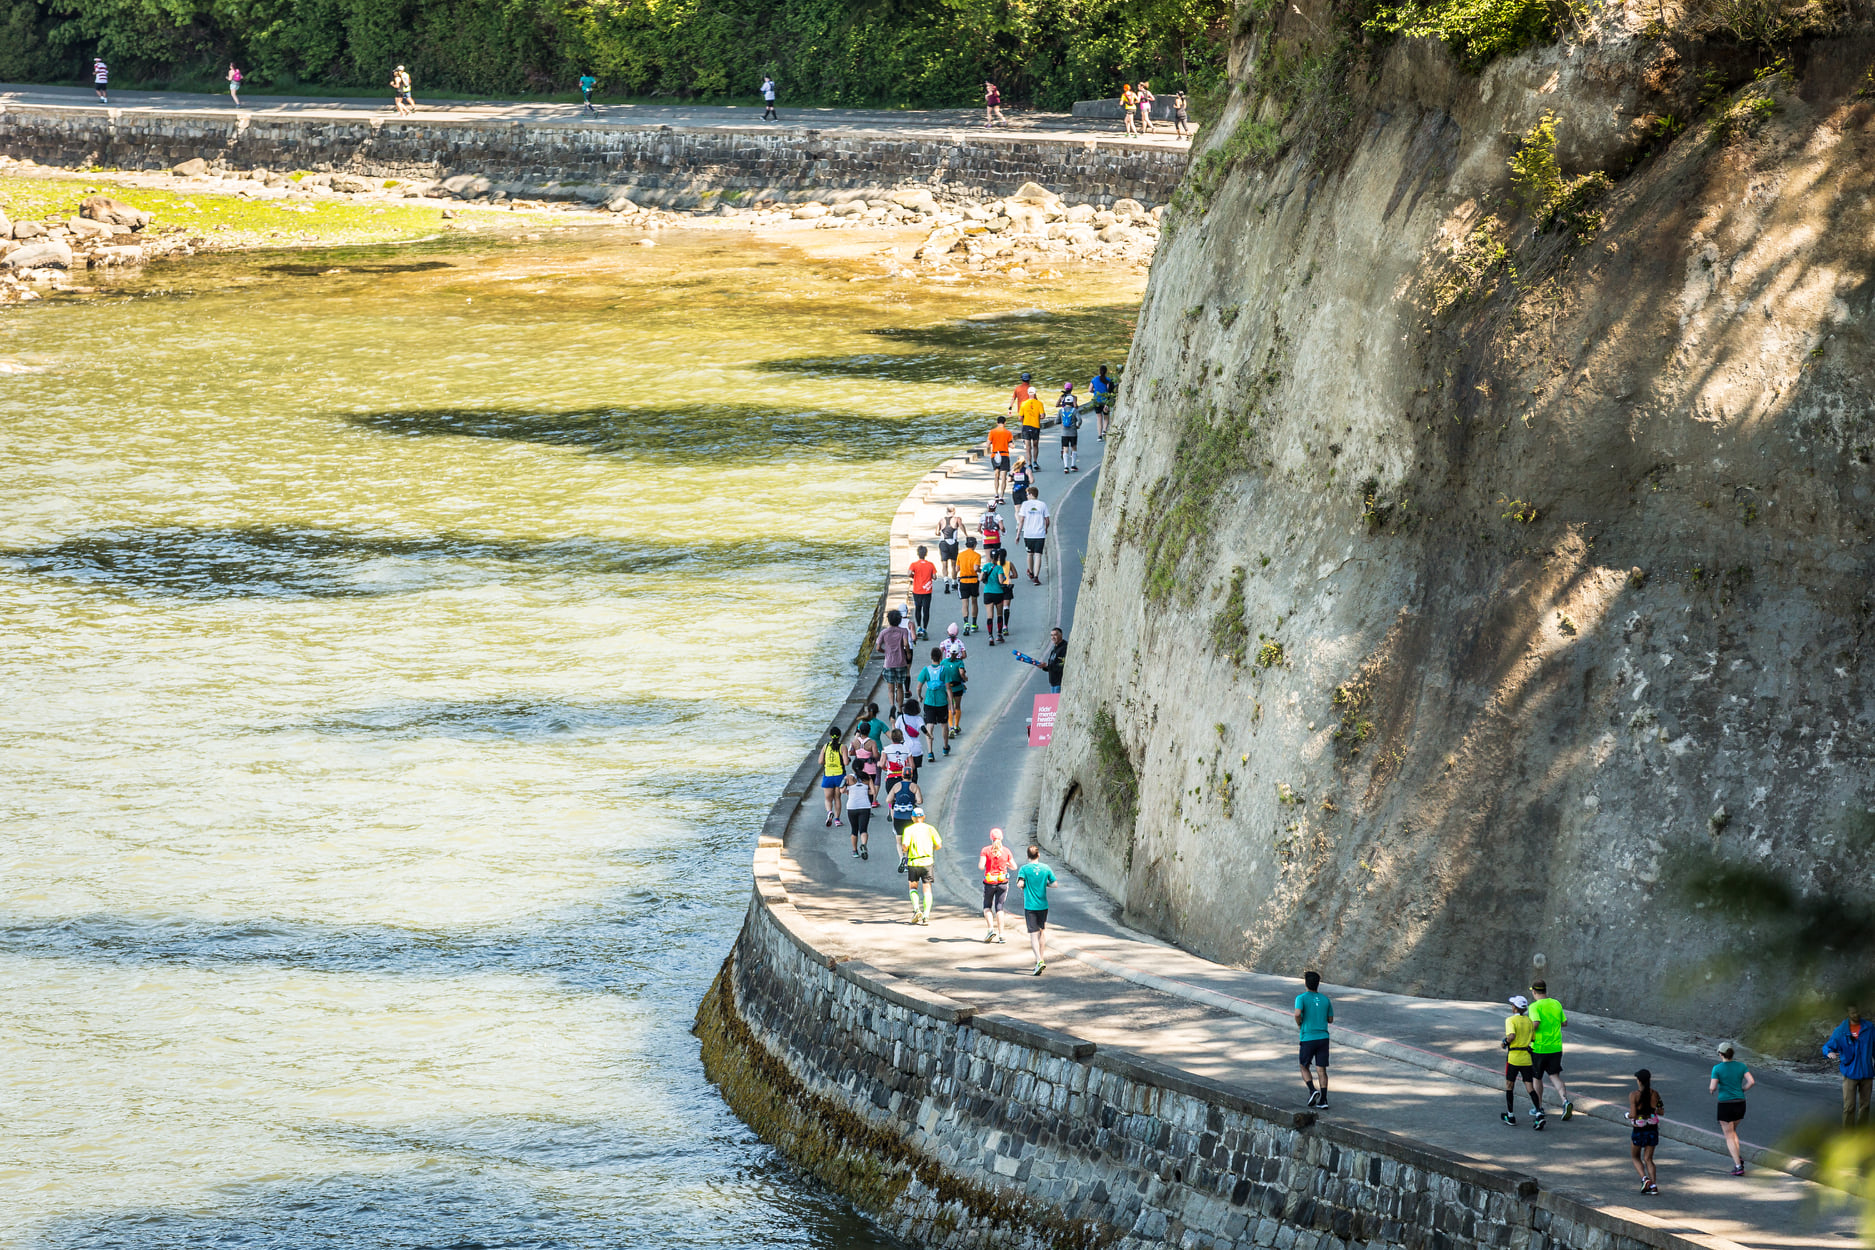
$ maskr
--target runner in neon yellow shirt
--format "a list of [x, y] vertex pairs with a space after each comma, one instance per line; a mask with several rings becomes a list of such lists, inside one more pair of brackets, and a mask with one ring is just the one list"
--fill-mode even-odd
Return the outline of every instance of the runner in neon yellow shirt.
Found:
[[935, 852], [943, 846], [939, 830], [925, 821], [923, 807], [918, 807], [915, 812], [917, 819], [897, 836], [905, 862], [912, 909], [911, 924], [927, 925], [931, 906], [932, 872]]

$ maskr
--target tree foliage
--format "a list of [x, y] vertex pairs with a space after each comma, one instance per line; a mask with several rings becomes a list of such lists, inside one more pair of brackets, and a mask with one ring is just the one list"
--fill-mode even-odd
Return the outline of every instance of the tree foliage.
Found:
[[420, 92], [520, 93], [569, 90], [584, 71], [597, 75], [606, 94], [687, 98], [753, 97], [763, 75], [773, 73], [787, 101], [829, 104], [942, 106], [977, 103], [986, 77], [999, 83], [1007, 99], [1060, 109], [1076, 99], [1114, 96], [1120, 82], [1152, 77], [1158, 87], [1208, 88], [1222, 78], [1228, 4], [1217, 0], [819, 0], [370, 0], [0, 0], [0, 77], [80, 82], [94, 52], [111, 62], [117, 82], [214, 83], [230, 58], [241, 64], [253, 85], [383, 87], [396, 63], [409, 66]]

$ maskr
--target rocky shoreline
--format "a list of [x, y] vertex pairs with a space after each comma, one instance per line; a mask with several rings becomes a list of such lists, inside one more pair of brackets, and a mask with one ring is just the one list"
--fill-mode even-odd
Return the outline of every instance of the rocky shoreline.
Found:
[[951, 186], [834, 192], [813, 201], [780, 201], [723, 195], [684, 209], [637, 203], [619, 187], [555, 182], [498, 182], [474, 174], [433, 181], [399, 181], [336, 171], [238, 169], [194, 159], [161, 173], [60, 169], [0, 156], [0, 175], [93, 183], [79, 208], [10, 217], [0, 199], [0, 304], [29, 302], [51, 292], [85, 293], [77, 272], [131, 266], [205, 252], [322, 245], [338, 241], [296, 215], [245, 230], [219, 222], [196, 228], [137, 204], [138, 192], [158, 192], [179, 209], [219, 213], [177, 196], [228, 197], [247, 206], [306, 216], [339, 204], [367, 214], [422, 210], [407, 237], [515, 228], [531, 216], [548, 217], [558, 225], [607, 225], [639, 231], [641, 245], [653, 246], [662, 230], [743, 228], [778, 235], [805, 230], [925, 232], [909, 261], [934, 277], [999, 272], [1014, 277], [1060, 277], [1054, 265], [1079, 262], [1147, 268], [1158, 239], [1161, 209], [1124, 198], [1110, 205], [1071, 201], [1030, 182], [1008, 197], [992, 198], [974, 188]]

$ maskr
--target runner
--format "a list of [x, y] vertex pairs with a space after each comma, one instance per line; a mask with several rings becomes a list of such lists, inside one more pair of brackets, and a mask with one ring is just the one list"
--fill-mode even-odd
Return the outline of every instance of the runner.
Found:
[[880, 768], [881, 752], [868, 733], [869, 723], [863, 719], [855, 728], [847, 749], [847, 757], [852, 773], [867, 786], [870, 793], [876, 797], [881, 778]]
[[836, 810], [836, 793], [841, 787], [848, 771], [844, 754], [841, 748], [841, 731], [837, 725], [830, 728], [828, 741], [823, 745], [822, 753], [823, 767], [821, 785], [826, 813], [826, 827], [836, 827], [843, 823]]
[[1664, 1099], [1651, 1086], [1651, 1071], [1644, 1068], [1634, 1073], [1638, 1088], [1630, 1092], [1626, 1117], [1631, 1126], [1631, 1157], [1641, 1178], [1641, 1193], [1658, 1194], [1655, 1153], [1659, 1140], [1659, 1121], [1664, 1109]]
[[[1304, 974], [1305, 991], [1294, 1000], [1294, 1018], [1299, 1028], [1299, 1058], [1302, 1076], [1308, 1091], [1307, 1106], [1324, 1110], [1328, 1109], [1330, 1046], [1330, 1031], [1328, 1026], [1335, 1020], [1331, 998], [1319, 992], [1320, 974], [1311, 970]], [[1320, 1075], [1319, 1091], [1311, 1071], [1312, 1066]]]
[[887, 627], [879, 631], [874, 643], [882, 658], [883, 673], [893, 705], [898, 706], [906, 703], [909, 693], [910, 657], [912, 644], [916, 641], [912, 631], [902, 626], [903, 615], [895, 608], [886, 613]]
[[597, 79], [589, 72], [581, 76], [578, 83], [582, 96], [583, 107], [586, 112], [597, 114], [591, 100], [591, 93], [597, 84]]
[[1051, 520], [1046, 504], [1037, 496], [1028, 500], [1017, 509], [1016, 525], [1027, 551], [1027, 570], [1030, 580], [1037, 585], [1043, 584], [1038, 571], [1042, 567], [1046, 542]]
[[1032, 374], [1028, 372], [1022, 372], [1017, 385], [1013, 390], [1007, 410], [1009, 416], [1020, 416], [1020, 406], [1035, 394], [1032, 384]]
[[[924, 812], [921, 806], [916, 809], [914, 822], [905, 828], [899, 836], [900, 849], [905, 861], [913, 914], [911, 923], [927, 926], [931, 907], [932, 871], [935, 852], [943, 846], [938, 830], [924, 820]], [[919, 900], [922, 892], [922, 908]]]
[[944, 593], [948, 594], [957, 588], [958, 580], [957, 561], [966, 527], [953, 506], [948, 506], [938, 525], [939, 552], [944, 582]]
[[986, 438], [986, 447], [993, 472], [993, 492], [992, 507], [1000, 503], [1008, 488], [1010, 467], [1010, 447], [1016, 435], [1007, 427], [1007, 416], [998, 416], [996, 423]]
[[916, 783], [908, 777], [900, 777], [889, 795], [888, 813], [894, 829], [895, 839], [902, 841], [905, 830], [916, 821], [922, 808], [922, 793]]
[[870, 818], [876, 803], [871, 789], [864, 779], [850, 774], [846, 780], [844, 792], [847, 819], [851, 827], [852, 856], [864, 860], [869, 859], [868, 836]]
[[989, 560], [983, 565], [981, 577], [983, 599], [988, 615], [989, 644], [995, 646], [1003, 634], [1003, 607], [1005, 600], [1006, 576], [999, 549], [992, 552]]
[[1001, 571], [1002, 588], [999, 619], [999, 635], [1002, 641], [1006, 642], [1009, 627], [1012, 620], [1013, 602], [1017, 580], [1017, 573], [1012, 559], [1007, 550], [999, 550], [996, 561]]
[[1567, 1026], [1567, 1014], [1557, 999], [1547, 996], [1546, 981], [1536, 980], [1531, 986], [1534, 997], [1528, 1012], [1538, 1027], [1531, 1045], [1532, 1058], [1540, 1081], [1552, 1084], [1562, 1104], [1562, 1121], [1568, 1122], [1576, 1112], [1567, 1092], [1562, 1075], [1562, 1050], [1561, 1029]]
[[1135, 120], [1137, 109], [1138, 98], [1129, 84], [1123, 84], [1120, 98], [1125, 132], [1129, 134], [1138, 134]]
[[965, 538], [965, 550], [959, 554], [957, 567], [960, 604], [960, 612], [963, 617], [963, 632], [967, 635], [977, 632], [981, 564], [982, 558], [976, 549], [977, 539], [973, 536]]
[[949, 628], [949, 637], [938, 647], [944, 658], [939, 665], [943, 684], [949, 696], [948, 709], [946, 755], [950, 752], [949, 739], [960, 735], [961, 701], [967, 687], [968, 676], [965, 665], [966, 652], [957, 635], [958, 625], [952, 624]]
[[1017, 506], [1019, 516], [1020, 507], [1028, 497], [1033, 481], [1028, 460], [1024, 457], [1018, 457], [1015, 462], [1015, 466], [1010, 476], [1011, 502]]
[[944, 657], [943, 647], [933, 646], [930, 651], [931, 663], [922, 669], [916, 679], [921, 695], [925, 728], [926, 762], [936, 763], [935, 751], [939, 738], [943, 738], [943, 752], [947, 757], [951, 752], [948, 729], [949, 721], [949, 695], [948, 684], [943, 667]]
[[776, 85], [771, 76], [765, 75], [761, 87], [761, 94], [764, 101], [764, 112], [762, 120], [772, 120], [779, 121], [775, 106], [777, 95]]
[[888, 796], [896, 791], [900, 782], [911, 778], [915, 773], [915, 767], [911, 761], [916, 749], [907, 744], [903, 730], [894, 728], [888, 731], [887, 741], [881, 752], [881, 765], [883, 773], [882, 792]]
[[1109, 375], [1109, 367], [1102, 363], [1096, 376], [1090, 380], [1090, 391], [1092, 395], [1098, 429], [1098, 438], [1104, 442], [1110, 420], [1110, 412], [1117, 388], [1115, 382]]
[[415, 112], [412, 97], [412, 85], [410, 76], [404, 65], [398, 65], [393, 73], [390, 83], [393, 94], [393, 104], [400, 116]]
[[1186, 92], [1181, 89], [1175, 93], [1173, 103], [1175, 129], [1177, 134], [1182, 137], [1189, 137], [1188, 124], [1188, 98]]
[[1746, 1110], [1746, 1092], [1755, 1085], [1755, 1078], [1744, 1063], [1736, 1061], [1734, 1046], [1729, 1042], [1723, 1042], [1717, 1049], [1722, 1061], [1711, 1069], [1709, 1091], [1716, 1095], [1718, 1120], [1732, 1162], [1731, 1175], [1742, 1176], [1744, 1172], [1737, 1127], [1744, 1117]]
[[985, 943], [1004, 943], [1003, 920], [1006, 905], [1009, 877], [1015, 866], [1014, 857], [1003, 843], [1004, 833], [1000, 827], [989, 830], [990, 843], [979, 852], [979, 862], [983, 883], [983, 912], [986, 924]]
[[900, 707], [895, 727], [902, 736], [902, 744], [911, 752], [907, 758], [906, 775], [915, 781], [919, 775], [920, 763], [926, 748], [928, 728], [921, 711], [921, 705], [908, 696], [908, 702]]
[[1156, 98], [1149, 90], [1150, 84], [1144, 79], [1138, 84], [1136, 95], [1141, 131], [1151, 133], [1155, 128], [1151, 118], [1151, 108]]
[[1027, 448], [1027, 459], [1032, 471], [1039, 471], [1039, 446], [1041, 435], [1041, 424], [1046, 412], [1044, 404], [1031, 389], [1027, 398], [1019, 404], [1018, 413], [1021, 425], [1021, 434]]
[[232, 102], [235, 108], [240, 108], [241, 104], [238, 94], [243, 78], [243, 74], [234, 63], [230, 62], [226, 77]]
[[1078, 436], [1081, 423], [1078, 401], [1073, 392], [1073, 384], [1069, 383], [1064, 386], [1062, 395], [1057, 403], [1058, 417], [1061, 430], [1061, 452], [1063, 472], [1078, 472]]
[[1025, 922], [1035, 960], [1033, 975], [1040, 976], [1046, 968], [1045, 953], [1045, 931], [1049, 905], [1048, 888], [1058, 880], [1052, 870], [1040, 862], [1040, 846], [1032, 844], [1027, 847], [1027, 861], [1016, 874], [1016, 880], [1022, 888]]
[[986, 108], [986, 127], [1006, 123], [1002, 111], [1002, 100], [998, 87], [992, 82], [985, 81], [984, 85]]
[[917, 640], [927, 640], [933, 584], [938, 570], [928, 559], [928, 548], [921, 545], [916, 549], [917, 559], [911, 563], [909, 570], [914, 607], [914, 620]]
[[986, 556], [993, 559], [1002, 550], [1002, 523], [994, 501], [985, 510], [979, 521], [979, 531], [982, 537]]
[[1530, 1043], [1536, 1031], [1536, 1024], [1527, 1014], [1529, 1000], [1522, 995], [1512, 995], [1508, 1001], [1515, 1013], [1505, 1018], [1504, 1035], [1501, 1045], [1507, 1052], [1505, 1071], [1505, 1111], [1501, 1116], [1503, 1123], [1514, 1126], [1517, 1122], [1514, 1112], [1515, 1084], [1520, 1078], [1525, 1085], [1531, 1102], [1534, 1130], [1542, 1131], [1546, 1123], [1542, 1105], [1542, 1086], [1531, 1057]]

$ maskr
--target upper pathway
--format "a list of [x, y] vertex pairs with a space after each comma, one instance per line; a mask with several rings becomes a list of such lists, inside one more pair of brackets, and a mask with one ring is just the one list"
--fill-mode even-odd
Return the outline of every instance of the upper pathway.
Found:
[[[931, 925], [914, 928], [888, 822], [875, 823], [873, 856], [853, 860], [846, 829], [824, 828], [817, 790], [798, 810], [787, 834], [781, 869], [791, 900], [838, 951], [989, 1010], [1004, 1011], [1108, 1045], [1143, 1052], [1278, 1105], [1304, 1105], [1290, 1008], [1298, 981], [1212, 963], [1124, 927], [1107, 899], [1059, 865], [1051, 897], [1049, 969], [1035, 977], [1018, 904], [1004, 945], [985, 945], [976, 857], [992, 824], [1003, 826], [1018, 857], [1035, 830], [1037, 749], [1026, 746], [1029, 709], [1046, 678], [979, 634], [971, 638], [963, 734], [953, 754], [923, 768], [927, 812], [944, 837]], [[1740, 1180], [1717, 1147], [1706, 1074], [1715, 1058], [1690, 1035], [1574, 1014], [1564, 1039], [1570, 1092], [1586, 1111], [1567, 1124], [1552, 1113], [1546, 1132], [1532, 1133], [1521, 1089], [1518, 1127], [1500, 1124], [1502, 1052], [1496, 1043], [1508, 1008], [1494, 1003], [1431, 1000], [1325, 984], [1337, 1007], [1330, 1118], [1356, 1122], [1537, 1176], [1546, 1186], [1712, 1245], [1838, 1247], [1856, 1244], [1854, 1214], [1819, 1187], [1773, 1167], [1754, 1167]], [[1082, 435], [1082, 473], [1062, 475], [1054, 432], [1044, 441], [1041, 492], [1057, 519], [1043, 586], [1018, 585], [1010, 636], [1014, 649], [1037, 655], [1057, 622], [1070, 633], [1102, 447], [1090, 429]], [[1834, 1082], [1759, 1071], [1744, 1135], [1763, 1150], [1799, 1121], [1838, 1113]], [[1673, 1122], [1658, 1151], [1661, 1194], [1642, 1197], [1618, 1114], [1635, 1068], [1652, 1068]], [[893, 538], [894, 573], [902, 575], [911, 542], [931, 540], [947, 503], [974, 522], [989, 494], [988, 471], [979, 463], [933, 478], [928, 497], [900, 511]], [[932, 637], [957, 617], [955, 596], [937, 595]]]
[[[881, 110], [779, 106], [780, 122], [763, 122], [761, 106], [718, 106], [636, 103], [599, 105], [594, 114], [571, 102], [417, 99], [417, 113], [401, 119], [389, 103], [388, 89], [384, 98], [248, 95], [238, 112], [253, 117], [361, 120], [479, 120], [694, 129], [739, 129], [770, 126], [786, 129], [932, 135], [1010, 136], [1051, 141], [1121, 143], [1182, 149], [1189, 145], [1161, 121], [1153, 133], [1129, 137], [1119, 121], [1095, 121], [1062, 114], [1011, 112], [1008, 126], [985, 127], [981, 109]], [[236, 111], [226, 94], [111, 90], [109, 104], [99, 102], [91, 88], [0, 83], [0, 105], [41, 105], [83, 109], [158, 112]]]

